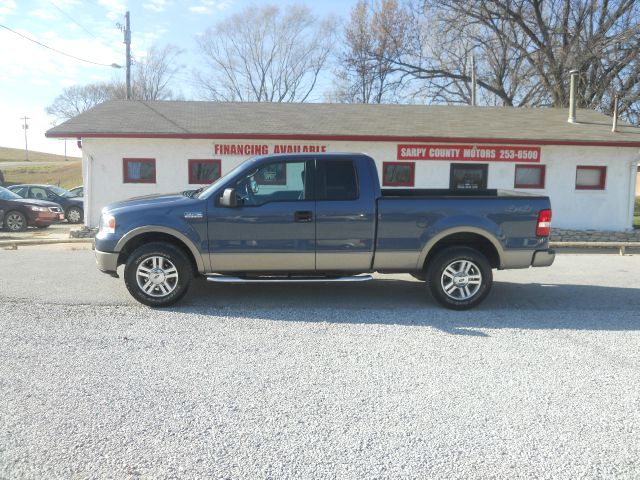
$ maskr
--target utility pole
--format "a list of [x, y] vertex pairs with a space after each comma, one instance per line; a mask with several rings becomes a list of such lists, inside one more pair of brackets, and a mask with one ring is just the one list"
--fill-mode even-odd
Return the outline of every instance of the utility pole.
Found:
[[25, 149], [26, 161], [29, 161], [28, 149], [27, 136], [27, 131], [29, 127], [28, 123], [27, 125], [27, 120], [31, 119], [30, 118], [25, 116], [26, 117], [21, 117], [21, 120], [23, 120], [23, 124], [22, 127], [24, 131]]
[[124, 42], [126, 46], [126, 99], [129, 100], [131, 99], [131, 54], [130, 49], [131, 41], [130, 18], [130, 13], [128, 10], [125, 15]]
[[472, 54], [471, 59], [471, 106], [476, 106], [476, 75], [475, 56], [476, 55]]

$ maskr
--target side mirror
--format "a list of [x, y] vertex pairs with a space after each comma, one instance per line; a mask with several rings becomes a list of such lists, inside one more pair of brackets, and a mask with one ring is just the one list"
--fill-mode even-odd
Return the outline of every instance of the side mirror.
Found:
[[228, 188], [224, 190], [219, 202], [220, 206], [233, 208], [237, 206], [237, 195], [235, 189], [231, 188]]

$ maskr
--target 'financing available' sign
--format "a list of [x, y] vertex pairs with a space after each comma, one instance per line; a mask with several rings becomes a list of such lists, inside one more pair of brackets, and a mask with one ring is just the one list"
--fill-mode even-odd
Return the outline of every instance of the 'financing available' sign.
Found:
[[447, 144], [397, 144], [397, 160], [404, 160], [462, 161], [503, 162], [520, 162], [539, 163], [541, 156], [541, 147], [520, 146], [459, 144], [461, 145]]

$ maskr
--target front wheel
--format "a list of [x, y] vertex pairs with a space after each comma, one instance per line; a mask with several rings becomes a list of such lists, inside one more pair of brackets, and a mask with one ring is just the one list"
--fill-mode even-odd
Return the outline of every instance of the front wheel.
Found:
[[183, 251], [177, 247], [167, 243], [155, 242], [138, 247], [129, 257], [125, 267], [124, 277], [126, 286], [131, 295], [139, 302], [152, 307], [164, 307], [172, 305], [181, 299], [188, 290], [191, 280], [194, 275], [191, 263]]
[[66, 211], [65, 216], [69, 223], [75, 224], [80, 223], [83, 219], [83, 211], [81, 208], [77, 207], [71, 207]]
[[432, 295], [439, 303], [447, 308], [457, 310], [465, 310], [475, 307], [485, 299], [491, 289], [492, 281], [492, 272], [490, 264], [484, 255], [475, 249], [466, 247], [451, 247], [437, 254], [431, 261], [427, 273], [427, 277]]
[[7, 230], [14, 232], [25, 231], [28, 224], [26, 216], [22, 213], [18, 211], [9, 211], [5, 216], [4, 221], [4, 225]]

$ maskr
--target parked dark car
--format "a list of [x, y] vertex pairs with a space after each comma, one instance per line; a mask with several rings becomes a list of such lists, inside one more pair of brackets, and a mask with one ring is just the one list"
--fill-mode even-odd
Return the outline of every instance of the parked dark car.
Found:
[[83, 191], [84, 189], [82, 185], [81, 186], [77, 186], [70, 189], [69, 190], [70, 193], [77, 197], [83, 198]]
[[68, 191], [60, 187], [52, 185], [21, 184], [23, 185], [13, 185], [8, 189], [26, 199], [47, 200], [59, 204], [63, 208], [65, 216], [69, 223], [77, 224], [82, 222], [84, 217], [84, 206], [83, 199], [75, 196]]
[[10, 231], [23, 231], [29, 226], [34, 226], [40, 228], [45, 228], [64, 219], [63, 209], [60, 205], [46, 200], [26, 199], [3, 187], [0, 187], [0, 224], [6, 229]]

